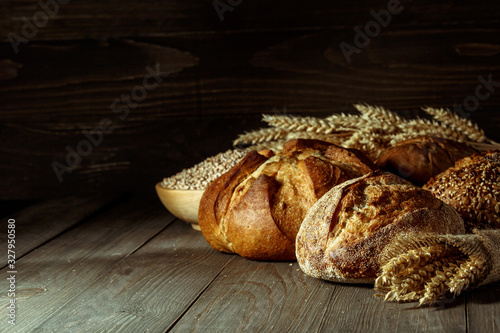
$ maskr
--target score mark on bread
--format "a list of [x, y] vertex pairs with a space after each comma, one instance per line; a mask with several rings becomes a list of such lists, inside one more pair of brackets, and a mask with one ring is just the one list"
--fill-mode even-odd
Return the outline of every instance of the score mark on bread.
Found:
[[198, 217], [200, 229], [208, 242], [213, 248], [219, 251], [238, 254], [244, 257], [255, 260], [295, 260], [295, 239], [304, 218], [315, 202], [334, 186], [347, 180], [361, 176], [375, 170], [375, 165], [359, 151], [342, 148], [333, 144], [317, 140], [296, 139], [286, 143], [281, 152], [274, 154], [270, 152], [264, 156], [254, 151], [248, 154], [235, 166], [212, 183], [205, 191], [201, 200]]
[[374, 283], [379, 267], [378, 256], [384, 248], [396, 235], [414, 232], [432, 232], [444, 234], [459, 234], [465, 232], [463, 221], [455, 210], [435, 197], [428, 191], [424, 190], [393, 174], [378, 171], [343, 183], [334, 187], [315, 203], [303, 221], [296, 239], [296, 256], [301, 269], [307, 274], [314, 277], [337, 282], [356, 283]]

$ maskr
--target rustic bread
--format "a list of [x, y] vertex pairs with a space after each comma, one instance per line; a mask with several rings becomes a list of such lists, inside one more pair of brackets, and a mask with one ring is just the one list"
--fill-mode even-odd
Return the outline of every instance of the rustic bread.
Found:
[[475, 149], [463, 143], [447, 139], [432, 137], [419, 137], [399, 142], [393, 147], [384, 152], [375, 163], [383, 170], [394, 173], [410, 181], [416, 185], [421, 186], [425, 184], [431, 178], [453, 166], [455, 162], [467, 156], [477, 153]]
[[247, 154], [239, 163], [208, 186], [201, 199], [198, 215], [199, 226], [208, 243], [215, 249], [222, 252], [235, 253], [252, 260], [295, 260], [295, 238], [304, 217], [312, 205], [325, 193], [334, 186], [345, 181], [373, 171], [377, 167], [358, 151], [345, 149], [323, 141], [298, 139], [286, 142], [281, 152], [264, 156], [254, 151]]
[[500, 228], [500, 150], [496, 150], [472, 155], [456, 162], [454, 166], [448, 169], [430, 180], [424, 187], [430, 191], [438, 198], [447, 203], [457, 210], [464, 220], [466, 231], [470, 233], [474, 228], [481, 229], [496, 229]]
[[301, 269], [307, 274], [314, 277], [338, 282], [353, 283], [373, 283], [379, 270], [379, 256], [384, 248], [395, 236], [412, 232], [433, 232], [441, 234], [457, 234], [464, 233], [463, 221], [455, 210], [435, 197], [428, 191], [424, 190], [393, 174], [379, 171], [343, 183], [333, 188], [314, 204], [304, 220], [296, 239], [296, 256]]

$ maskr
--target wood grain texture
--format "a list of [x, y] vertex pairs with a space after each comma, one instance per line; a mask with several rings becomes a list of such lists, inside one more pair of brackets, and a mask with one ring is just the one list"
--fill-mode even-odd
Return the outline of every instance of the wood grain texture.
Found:
[[[101, 290], [89, 291], [85, 298], [79, 298], [89, 286], [112, 266], [144, 244], [174, 220], [158, 202], [148, 199], [145, 205], [144, 201], [125, 201], [111, 210], [67, 232], [27, 255], [17, 262], [16, 266], [19, 276], [16, 282], [16, 300], [17, 312], [22, 318], [17, 325], [11, 328], [11, 332], [50, 332], [71, 329], [71, 321], [66, 317], [64, 325], [60, 323], [55, 327], [46, 326], [45, 322], [51, 315], [59, 311], [72, 301], [78, 299], [93, 307], [92, 297]], [[6, 294], [0, 296], [1, 308], [4, 312], [9, 302]], [[0, 286], [3, 290], [7, 290], [7, 279], [2, 279]], [[15, 238], [19, 243], [23, 242], [22, 233]], [[6, 268], [0, 271], [5, 276]], [[143, 211], [148, 211], [150, 215], [145, 215]]]
[[[11, 215], [7, 218], [15, 219], [16, 245], [15, 249], [16, 259], [20, 259], [27, 253], [72, 227], [78, 223], [96, 213], [98, 213], [108, 205], [112, 203], [114, 198], [110, 197], [103, 197], [81, 198], [73, 197], [53, 200], [35, 204], [21, 211]], [[7, 244], [7, 233], [0, 233], [0, 243]]]
[[42, 326], [56, 329], [62, 327], [80, 332], [165, 332], [178, 320], [226, 265], [236, 257], [222, 254], [215, 251], [207, 244], [200, 232], [194, 230], [187, 224], [178, 220], [137, 251], [108, 268], [94, 273], [101, 276], [92, 283], [81, 286], [81, 294], [74, 298], [63, 308], [47, 317]]
[[[374, 297], [375, 291], [369, 286], [338, 284], [311, 278], [301, 272], [296, 262], [257, 262], [213, 250], [204, 239], [201, 233], [192, 229], [186, 222], [174, 219], [154, 197], [135, 197], [124, 200], [109, 210], [103, 210], [63, 233], [58, 234], [17, 261], [16, 297], [17, 313], [16, 326], [9, 327], [9, 332], [216, 332], [438, 332], [499, 332], [499, 283], [466, 292], [459, 297], [441, 300], [430, 306], [417, 307], [417, 303], [393, 303]], [[58, 202], [50, 201], [34, 205], [19, 213], [17, 221], [26, 220], [22, 216], [41, 217], [39, 223], [47, 229], [54, 227], [49, 218], [72, 220], [73, 216], [62, 210], [58, 216], [54, 207], [71, 206], [63, 199]], [[0, 297], [0, 310], [6, 311], [9, 299], [5, 292]], [[16, 238], [22, 243], [30, 234], [22, 232]], [[81, 201], [81, 206], [88, 208], [95, 199], [88, 199], [87, 203]], [[0, 288], [7, 290], [7, 279], [1, 279]], [[1, 269], [0, 274], [7, 275], [6, 269]]]
[[[120, 126], [126, 120], [142, 119], [147, 118], [152, 109], [161, 116], [161, 108], [169, 108], [161, 101], [168, 101], [182, 106], [196, 115], [197, 76], [195, 71], [188, 71], [181, 77], [174, 75], [184, 69], [197, 66], [199, 59], [191, 53], [194, 46], [188, 42], [183, 44], [187, 51], [158, 43], [154, 44], [127, 39], [120, 40], [93, 40], [36, 44], [27, 44], [25, 49], [17, 55], [12, 56], [13, 60], [3, 61], [11, 68], [16, 64], [17, 72], [9, 81], [4, 73], [4, 80], [0, 81], [0, 96], [5, 106], [0, 117], [1, 121], [13, 121], [36, 122], [51, 121], [60, 129], [69, 127], [64, 125], [64, 120], [74, 120], [98, 121], [105, 117], [113, 118], [116, 126]], [[1, 44], [0, 52], [7, 54], [11, 52], [10, 45]], [[159, 79], [149, 79], [145, 83], [145, 78], [151, 75], [149, 67]], [[133, 95], [134, 87], [144, 88], [146, 95], [138, 91]], [[187, 100], [177, 98], [180, 94], [191, 97], [192, 103]], [[123, 102], [123, 96], [128, 96], [128, 102]], [[112, 105], [117, 98], [119, 103]], [[122, 111], [126, 106], [129, 112]]]
[[245, 129], [262, 125], [259, 116], [250, 118], [230, 117], [219, 118], [205, 117], [199, 118], [193, 117], [175, 118], [154, 122], [127, 122], [126, 126], [104, 135], [101, 144], [93, 148], [91, 155], [83, 157], [80, 165], [73, 170], [62, 175], [63, 181], [59, 181], [52, 167], [54, 160], [65, 165], [68, 152], [66, 146], [76, 149], [80, 141], [88, 139], [77, 129], [51, 130], [40, 124], [9, 125], [0, 132], [0, 141], [5, 140], [0, 151], [4, 151], [7, 157], [0, 165], [0, 177], [4, 183], [4, 190], [0, 194], [3, 198], [16, 197], [26, 198], [59, 197], [77, 192], [79, 195], [125, 193], [142, 193], [148, 195], [154, 194], [154, 185], [164, 178], [200, 162], [208, 156], [212, 156], [231, 147], [232, 140]]
[[[103, 2], [96, 0], [89, 1], [72, 1], [60, 6], [58, 13], [52, 16], [39, 30], [34, 40], [63, 40], [83, 38], [99, 38], [103, 36], [166, 35], [199, 32], [259, 30], [266, 31], [285, 29], [315, 29], [327, 27], [344, 27], [364, 24], [372, 18], [368, 11], [386, 9], [388, 1], [359, 1], [355, 3], [345, 0], [333, 3], [315, 0], [306, 3], [280, 0], [270, 3], [262, 0], [249, 2], [234, 1], [235, 6], [224, 13], [222, 22], [214, 8], [213, 1], [177, 0], [166, 2], [148, 0], [139, 2], [114, 0]], [[409, 22], [414, 25], [426, 26], [442, 22], [446, 26], [454, 26], [461, 22], [467, 25], [498, 23], [499, 4], [495, 2], [483, 0], [471, 2], [446, 0], [438, 3], [428, 0], [413, 2], [401, 0], [404, 10], [393, 19], [393, 24], [398, 25], [402, 22]], [[24, 25], [23, 16], [30, 20], [41, 9], [37, 0], [14, 0], [5, 5], [2, 15], [1, 35], [5, 37], [10, 31], [20, 34]]]
[[[316, 32], [288, 31], [272, 33], [250, 32], [233, 34], [197, 35], [184, 38], [143, 38], [135, 40], [84, 41], [28, 44], [25, 51], [7, 61], [20, 65], [15, 78], [0, 81], [0, 96], [4, 104], [0, 120], [30, 123], [43, 122], [55, 129], [81, 129], [92, 126], [105, 117], [112, 118], [114, 125], [121, 127], [132, 121], [156, 121], [174, 116], [211, 116], [258, 114], [287, 108], [288, 112], [299, 114], [330, 114], [334, 112], [353, 112], [352, 104], [362, 102], [380, 105], [397, 110], [416, 109], [422, 106], [451, 107], [462, 104], [468, 96], [474, 96], [479, 76], [491, 77], [494, 82], [500, 82], [499, 52], [500, 44], [496, 39], [500, 29], [443, 30], [439, 29], [420, 30], [409, 26], [398, 30], [388, 30], [370, 42], [368, 47], [353, 55], [349, 65], [338, 45], [342, 42], [353, 43], [354, 33], [348, 30], [328, 30]], [[146, 67], [156, 65], [164, 72], [163, 81], [129, 112], [125, 120], [118, 121], [119, 112], [113, 112], [111, 104], [123, 95], [131, 95], [131, 90], [140, 85], [147, 74]], [[473, 120], [488, 118], [500, 101], [499, 87], [493, 86], [493, 92], [470, 114]], [[0, 44], [0, 51], [9, 54], [9, 44]], [[67, 63], [67, 59], [74, 59], [72, 63]], [[45, 64], [40, 67], [41, 58]]]
[[[478, 75], [500, 77], [499, 55], [469, 56], [459, 55], [457, 44], [475, 40], [493, 40], [498, 32], [472, 31], [461, 37], [458, 32], [424, 31], [407, 28], [382, 34], [372, 41], [367, 48], [352, 56], [352, 61], [349, 65], [338, 46], [341, 41], [349, 42], [354, 38], [349, 32], [328, 31], [313, 33], [283, 33], [278, 41], [277, 33], [270, 36], [249, 33], [250, 43], [238, 43], [236, 36], [228, 35], [223, 38], [204, 39], [204, 58], [212, 61], [205, 60], [201, 69], [201, 88], [202, 108], [204, 112], [227, 112], [238, 107], [245, 113], [276, 108], [281, 111], [285, 105], [290, 113], [305, 114], [309, 113], [330, 114], [334, 112], [353, 112], [352, 103], [363, 103], [379, 105], [396, 110], [418, 109], [422, 106], [449, 107], [462, 104], [469, 95], [473, 95], [478, 83]], [[500, 95], [497, 91], [481, 102], [477, 110], [470, 114], [474, 121], [491, 116], [482, 109], [493, 108], [500, 102]], [[222, 70], [215, 60], [220, 56], [217, 51], [227, 45], [244, 44], [237, 48], [224, 49], [224, 66], [231, 68], [224, 77], [216, 74]]]
[[[467, 64], [471, 58], [458, 55], [454, 50], [456, 45], [445, 32], [434, 38], [432, 34], [409, 30], [408, 35], [401, 33], [381, 47], [374, 41], [357, 64], [346, 66], [335, 47], [334, 33], [278, 33], [268, 36], [262, 33], [247, 33], [243, 43], [240, 35], [228, 35], [209, 38], [193, 38], [187, 43], [174, 40], [149, 39], [142, 42], [118, 41], [102, 45], [90, 42], [75, 42], [72, 47], [33, 46], [33, 52], [21, 53], [27, 60], [17, 59], [26, 73], [20, 73], [15, 83], [11, 80], [5, 81], [0, 91], [5, 107], [1, 113], [0, 150], [8, 154], [0, 175], [7, 186], [3, 198], [36, 198], [68, 194], [75, 187], [86, 193], [114, 190], [149, 192], [158, 180], [228, 148], [239, 133], [265, 125], [259, 121], [261, 113], [281, 113], [324, 116], [336, 112], [353, 112], [352, 103], [365, 102], [404, 112], [409, 109], [414, 112], [419, 106], [453, 107], [475, 92], [479, 75], [500, 77], [497, 55], [481, 56], [476, 65]], [[153, 65], [159, 55], [168, 70], [169, 58], [180, 57], [174, 70], [184, 68], [181, 72], [171, 74], [123, 119], [109, 107], [115, 99], [141, 85], [146, 66]], [[55, 161], [65, 164], [68, 144], [72, 149], [87, 138], [81, 132], [94, 130], [102, 119], [111, 119], [114, 129], [71, 174], [65, 174], [61, 185], [50, 165]], [[496, 129], [500, 123], [497, 107], [500, 94], [494, 93], [471, 114], [471, 120], [478, 123], [492, 139], [500, 141]], [[448, 53], [439, 69], [433, 62], [419, 64], [410, 51], [399, 57], [386, 50], [401, 43], [417, 44], [419, 40], [431, 40], [435, 49], [426, 44], [428, 56], [433, 59]], [[67, 57], [98, 59], [82, 62], [83, 68], [54, 70]], [[45, 59], [55, 52], [55, 59], [48, 62], [46, 81], [35, 56], [45, 53]], [[163, 47], [154, 47], [166, 43], [181, 48]], [[482, 33], [478, 32], [470, 40], [479, 39]], [[104, 68], [96, 75], [94, 68]], [[413, 35], [413, 42], [405, 41]], [[111, 56], [99, 58], [101, 53]], [[386, 57], [391, 61], [384, 65]], [[128, 68], [121, 74], [120, 68]]]
[[464, 297], [460, 296], [454, 299], [441, 300], [430, 306], [418, 307], [418, 303], [396, 303], [384, 302], [382, 298], [374, 297], [375, 291], [369, 286], [345, 285], [341, 288], [337, 288], [328, 305], [327, 314], [322, 323], [320, 332], [466, 332], [466, 315]]
[[468, 332], [500, 332], [500, 283], [497, 283], [485, 286], [475, 290], [471, 291], [466, 294], [467, 318], [467, 324]]
[[[356, 27], [361, 29], [374, 20], [373, 13], [387, 9], [388, 1], [334, 2], [243, 2], [224, 14], [224, 20], [220, 21], [212, 1], [95, 1], [73, 1], [59, 7], [58, 13], [15, 51], [8, 39], [9, 32], [21, 34], [24, 26], [40, 9], [39, 2], [32, 0], [16, 0], [0, 5], [0, 31], [4, 41], [0, 43], [0, 151], [5, 157], [0, 164], [0, 181], [6, 185], [0, 199], [37, 199], [71, 194], [75, 187], [86, 194], [112, 190], [151, 193], [153, 184], [160, 179], [228, 148], [239, 133], [259, 127], [261, 113], [281, 113], [325, 116], [335, 112], [353, 112], [352, 103], [366, 103], [383, 106], [404, 113], [426, 106], [454, 108], [474, 100], [481, 77], [493, 80], [487, 98], [482, 99], [470, 114], [470, 119], [479, 124], [492, 139], [499, 141], [500, 70], [499, 3], [488, 1], [400, 2], [405, 9], [391, 17], [391, 22], [347, 60], [340, 47], [341, 43], [356, 44]], [[64, 163], [67, 145], [74, 149], [85, 139], [82, 132], [94, 130], [104, 118], [111, 121], [114, 130], [59, 183], [51, 167], [54, 161]], [[129, 99], [143, 87], [148, 66], [160, 69], [162, 82], [138, 101]]]
[[296, 262], [292, 263], [283, 262], [279, 263], [261, 262], [251, 261], [238, 257], [232, 261], [228, 265], [217, 278], [173, 328], [172, 332], [203, 332], [208, 330], [222, 332], [313, 332], [318, 330], [322, 318], [326, 313], [329, 300], [336, 289], [334, 285], [306, 277], [300, 270]]

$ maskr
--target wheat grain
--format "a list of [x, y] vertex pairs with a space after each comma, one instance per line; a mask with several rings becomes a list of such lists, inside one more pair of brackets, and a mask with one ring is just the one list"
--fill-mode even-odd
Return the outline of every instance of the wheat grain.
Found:
[[446, 281], [446, 274], [442, 271], [437, 271], [435, 276], [431, 278], [429, 282], [426, 283], [425, 287], [425, 291], [424, 296], [420, 298], [419, 302], [419, 306], [427, 303], [431, 303], [440, 298], [445, 292], [447, 288], [445, 283]]
[[475, 257], [471, 257], [466, 261], [461, 262], [458, 269], [456, 274], [450, 278], [448, 284], [450, 292], [451, 292], [457, 295], [461, 293], [465, 289], [470, 286], [474, 284], [480, 277], [485, 275], [488, 268], [485, 259], [481, 257], [473, 256]]
[[248, 149], [234, 149], [232, 150], [228, 150], [222, 153], [209, 157], [201, 162], [189, 168], [183, 170], [167, 178], [164, 178], [160, 185], [162, 187], [167, 189], [188, 190], [203, 190], [213, 181], [239, 162], [244, 155], [248, 152]]

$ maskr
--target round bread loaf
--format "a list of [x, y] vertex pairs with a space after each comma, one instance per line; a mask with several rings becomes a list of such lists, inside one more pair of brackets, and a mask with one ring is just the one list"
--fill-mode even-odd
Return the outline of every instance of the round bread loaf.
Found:
[[235, 253], [252, 260], [295, 260], [295, 238], [305, 215], [312, 205], [325, 193], [335, 185], [370, 172], [377, 168], [359, 151], [345, 149], [326, 142], [315, 140], [291, 140], [285, 144], [281, 152], [276, 154], [269, 153], [265, 156], [254, 151], [247, 154], [239, 163], [209, 185], [201, 199], [198, 215], [199, 226], [208, 243], [215, 249], [222, 252]]
[[388, 171], [398, 175], [410, 181], [416, 185], [421, 186], [425, 184], [431, 178], [451, 167], [457, 161], [478, 152], [475, 149], [463, 143], [447, 139], [432, 137], [419, 137], [400, 142], [382, 154], [380, 158], [375, 163], [383, 170]]
[[379, 270], [379, 256], [387, 244], [397, 235], [415, 232], [433, 232], [441, 234], [459, 234], [464, 233], [463, 221], [455, 210], [435, 197], [428, 191], [422, 189], [391, 173], [378, 171], [343, 183], [333, 188], [314, 204], [304, 220], [296, 239], [296, 256], [301, 269], [308, 275], [318, 278], [337, 282], [354, 283], [373, 283]]
[[438, 198], [447, 203], [457, 210], [464, 220], [467, 233], [471, 233], [474, 228], [481, 229], [496, 229], [500, 228], [500, 150], [496, 150], [472, 155], [456, 162], [454, 166], [448, 169], [430, 180], [424, 187], [430, 191]]

